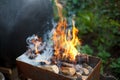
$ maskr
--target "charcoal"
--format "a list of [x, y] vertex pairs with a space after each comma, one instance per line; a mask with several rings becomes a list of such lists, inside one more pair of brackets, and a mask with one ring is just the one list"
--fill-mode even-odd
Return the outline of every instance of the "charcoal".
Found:
[[29, 59], [34, 59], [38, 56], [37, 55], [32, 53], [32, 54], [29, 55]]
[[40, 65], [46, 65], [46, 63], [44, 62], [40, 62]]
[[25, 53], [27, 57], [28, 56], [29, 59], [35, 59], [37, 57], [37, 53], [36, 55], [35, 50], [28, 49]]

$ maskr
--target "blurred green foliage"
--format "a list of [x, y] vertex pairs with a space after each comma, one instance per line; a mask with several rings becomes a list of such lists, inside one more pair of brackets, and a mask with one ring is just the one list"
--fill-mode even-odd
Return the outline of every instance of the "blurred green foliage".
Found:
[[[65, 17], [69, 19], [70, 18], [72, 19], [73, 15], [76, 22], [76, 25], [79, 30], [79, 34], [78, 35], [82, 40], [83, 45], [79, 47], [81, 52], [84, 53], [88, 53], [86, 54], [97, 56], [101, 58], [103, 63], [102, 66], [102, 71], [100, 72], [104, 73], [104, 71], [105, 67], [108, 67], [114, 71], [112, 72], [116, 72], [116, 74], [118, 74], [120, 73], [116, 70], [120, 69], [120, 64], [118, 60], [120, 59], [120, 58], [117, 59], [112, 56], [114, 54], [112, 53], [113, 51], [115, 56], [115, 53], [118, 57], [120, 55], [119, 52], [120, 51], [114, 51], [114, 47], [118, 47], [119, 50], [120, 48], [120, 9], [120, 1], [118, 0], [60, 0], [63, 5], [64, 5], [64, 9], [63, 12]], [[108, 64], [108, 62], [110, 58], [114, 59], [116, 60], [112, 60], [112, 62]], [[110, 65], [111, 66], [104, 66], [106, 65]], [[113, 62], [117, 60], [118, 62]], [[56, 16], [55, 19], [57, 18]], [[56, 15], [56, 12], [55, 13]], [[113, 69], [114, 68], [116, 69]]]
[[116, 59], [113, 59], [112, 63], [110, 64], [110, 68], [111, 68], [113, 73], [117, 76], [119, 76], [120, 74], [120, 58]]
[[93, 55], [93, 51], [90, 46], [86, 44], [87, 45], [82, 46], [80, 52], [86, 54]]

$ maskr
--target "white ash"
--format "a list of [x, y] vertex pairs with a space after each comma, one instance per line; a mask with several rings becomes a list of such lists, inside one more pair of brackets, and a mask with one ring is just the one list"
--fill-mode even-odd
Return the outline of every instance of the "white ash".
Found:
[[[30, 64], [34, 66], [40, 66], [40, 62], [45, 62], [46, 64], [50, 64], [50, 59], [52, 55], [53, 54], [51, 49], [50, 48], [46, 48], [46, 50], [44, 50], [44, 54], [37, 54], [37, 55], [34, 59], [30, 59], [26, 54], [27, 53], [25, 53], [17, 58], [17, 60]], [[48, 53], [48, 51], [49, 51], [49, 52]]]
[[[50, 60], [53, 54], [53, 44], [51, 40], [49, 40], [46, 42], [41, 42], [39, 41], [37, 36], [36, 35], [32, 35], [32, 36], [27, 38], [26, 41], [28, 45], [28, 47], [27, 45], [28, 49], [24, 54], [17, 58], [17, 60], [19, 60], [27, 63], [35, 66], [40, 66], [40, 62], [45, 62], [46, 64], [50, 64]], [[29, 51], [33, 51], [34, 53], [35, 47], [35, 46], [32, 42], [32, 40], [34, 40], [38, 41], [39, 44], [37, 48], [39, 52], [39, 54], [36, 54]], [[30, 55], [30, 54], [34, 54], [37, 56], [33, 59], [30, 59], [28, 55]]]
[[[42, 42], [37, 39], [39, 39], [38, 36], [35, 35], [35, 34], [31, 36], [30, 36], [26, 39], [26, 43], [28, 44], [27, 48], [28, 46], [28, 50], [22, 55], [17, 58], [17, 60], [19, 60], [25, 62], [34, 66], [40, 66], [40, 64], [38, 63], [42, 62], [46, 62], [44, 63], [49, 64], [52, 62], [50, 60], [53, 55], [53, 43], [52, 38], [51, 40], [54, 31], [57, 24], [57, 23], [54, 22], [54, 20], [52, 20], [53, 28], [50, 32], [49, 30], [45, 35], [44, 33], [44, 38], [43, 38], [45, 42]], [[37, 54], [37, 55], [34, 59], [30, 59], [29, 56], [25, 55], [27, 54], [28, 51], [29, 53], [29, 49], [33, 51], [34, 53], [35, 47], [35, 46], [32, 42], [32, 40], [36, 40], [38, 45], [37, 50], [38, 48], [39, 54]]]

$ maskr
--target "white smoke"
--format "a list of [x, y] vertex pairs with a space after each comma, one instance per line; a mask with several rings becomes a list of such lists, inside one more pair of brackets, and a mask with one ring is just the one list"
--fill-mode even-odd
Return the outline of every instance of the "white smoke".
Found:
[[[52, 31], [46, 32], [48, 33], [44, 35], [44, 39], [43, 40], [45, 41], [39, 41], [39, 39], [37, 35], [33, 34], [33, 35], [28, 37], [26, 40], [27, 45], [28, 44], [27, 48], [28, 46], [28, 49], [24, 54], [17, 58], [17, 60], [19, 60], [27, 63], [35, 66], [40, 66], [40, 62], [46, 62], [46, 64], [50, 64], [51, 61], [50, 60], [53, 55], [53, 45], [52, 36], [55, 29], [54, 30], [55, 27], [51, 30]], [[32, 59], [30, 59], [28, 55], [25, 54], [31, 54], [32, 53], [33, 55], [35, 48], [35, 46], [32, 41], [33, 41], [33, 40], [37, 42], [38, 46], [37, 48], [39, 52], [39, 54], [36, 54], [36, 57]], [[31, 51], [30, 53], [28, 52]], [[53, 25], [55, 26], [55, 24]]]
[[[44, 34], [44, 36], [43, 41], [39, 40], [39, 37], [37, 35], [33, 34], [33, 35], [28, 37], [26, 40], [27, 45], [28, 44], [27, 48], [28, 46], [28, 50], [22, 55], [17, 58], [17, 60], [19, 60], [35, 66], [40, 66], [40, 62], [45, 62], [46, 64], [50, 64], [51, 63], [51, 59], [53, 55], [54, 52], [53, 43], [52, 37], [55, 30], [55, 28], [57, 24], [58, 23], [56, 23], [53, 21], [52, 20], [53, 28], [51, 31], [46, 32], [46, 34]], [[35, 54], [35, 44], [33, 43], [33, 39], [38, 46], [37, 45], [37, 50], [40, 52], [37, 54]], [[29, 59], [29, 55], [30, 55], [33, 54], [32, 56], [33, 56], [35, 57], [31, 59], [30, 57]]]

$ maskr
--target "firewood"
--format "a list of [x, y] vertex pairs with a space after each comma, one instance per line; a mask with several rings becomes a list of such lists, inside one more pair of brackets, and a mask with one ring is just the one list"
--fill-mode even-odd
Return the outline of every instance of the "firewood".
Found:
[[76, 72], [77, 78], [76, 80], [82, 80], [82, 74], [78, 72]]
[[76, 70], [76, 72], [77, 72], [82, 75], [84, 72], [83, 67], [80, 65], [78, 64], [74, 66]]
[[89, 65], [85, 63], [83, 63], [83, 67], [87, 68]]
[[74, 75], [76, 71], [75, 68], [71, 67], [61, 67], [61, 72], [66, 75], [73, 76]]
[[78, 64], [74, 66], [77, 72], [78, 71], [82, 68], [82, 67], [83, 66]]
[[89, 71], [89, 73], [93, 71], [93, 68], [90, 66], [87, 67], [87, 68]]
[[73, 67], [74, 65], [70, 63], [65, 62], [61, 62], [61, 65], [65, 67]]
[[83, 68], [84, 73], [82, 74], [87, 75], [89, 74], [89, 70], [85, 68]]
[[40, 68], [51, 71], [57, 74], [59, 73], [59, 68], [55, 65], [47, 65], [43, 66], [40, 66]]
[[82, 80], [86, 80], [88, 77], [89, 76], [82, 76]]
[[59, 72], [59, 68], [55, 65], [53, 65], [52, 68], [54, 72], [58, 74]]
[[83, 67], [88, 69], [90, 73], [93, 69], [93, 68], [87, 64], [85, 63], [84, 62]]
[[76, 72], [77, 77], [78, 76], [79, 76], [83, 75], [79, 72]]

